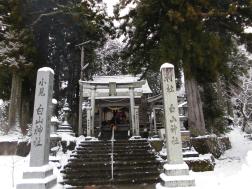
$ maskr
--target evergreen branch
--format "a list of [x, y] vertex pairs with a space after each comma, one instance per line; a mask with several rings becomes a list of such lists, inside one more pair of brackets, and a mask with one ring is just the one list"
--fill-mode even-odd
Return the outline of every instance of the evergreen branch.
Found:
[[38, 15], [40, 16], [30, 25], [34, 26], [35, 25], [42, 20], [43, 17], [47, 17], [56, 15], [61, 13], [64, 11], [58, 10], [60, 11], [51, 12]]
[[1, 23], [1, 26], [5, 26], [10, 27], [12, 25]]

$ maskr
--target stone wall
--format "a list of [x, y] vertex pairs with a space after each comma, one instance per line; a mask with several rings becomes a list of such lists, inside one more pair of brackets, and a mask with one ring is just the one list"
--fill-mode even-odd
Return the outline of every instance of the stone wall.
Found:
[[16, 155], [24, 157], [28, 155], [30, 151], [30, 142], [28, 141], [1, 141], [0, 144], [0, 155]]
[[[30, 150], [31, 146], [30, 141], [0, 141], [0, 155], [15, 155], [24, 157], [28, 155], [30, 152]], [[60, 139], [50, 141], [50, 149], [51, 149], [57, 146], [62, 147], [62, 151], [65, 153], [68, 150], [74, 150], [76, 143], [75, 141], [71, 141], [61, 140], [61, 138], [58, 138]]]
[[206, 135], [208, 136], [196, 137], [192, 137], [191, 140], [191, 144], [199, 154], [205, 154], [212, 153], [215, 158], [219, 158], [225, 151], [231, 148], [231, 144], [229, 138], [227, 137], [218, 137], [215, 135]]

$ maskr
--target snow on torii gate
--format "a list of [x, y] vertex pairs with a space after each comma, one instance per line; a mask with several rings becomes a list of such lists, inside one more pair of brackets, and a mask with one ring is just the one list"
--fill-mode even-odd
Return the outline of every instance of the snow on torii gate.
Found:
[[[87, 130], [87, 135], [89, 135], [93, 136], [94, 134], [94, 126], [95, 106], [95, 102], [96, 90], [99, 89], [109, 89], [109, 93], [108, 96], [115, 96], [116, 98], [117, 94], [116, 89], [128, 89], [128, 91], [126, 95], [129, 96], [130, 100], [131, 126], [131, 132], [133, 136], [138, 136], [140, 135], [139, 130], [139, 118], [135, 111], [136, 111], [135, 103], [134, 98], [135, 98], [134, 91], [135, 88], [142, 88], [142, 86], [147, 82], [145, 81], [139, 81], [120, 83], [112, 82], [104, 83], [93, 81], [84, 81], [80, 80], [79, 83], [81, 91], [80, 93], [81, 99], [83, 98], [83, 94], [85, 90], [90, 90], [90, 91], [89, 95], [91, 103], [91, 107], [86, 111], [90, 111], [92, 112], [87, 112], [87, 124], [88, 130], [90, 126], [90, 131]], [[82, 127], [82, 107], [80, 112], [79, 110], [79, 124], [78, 131], [79, 135], [83, 134]]]

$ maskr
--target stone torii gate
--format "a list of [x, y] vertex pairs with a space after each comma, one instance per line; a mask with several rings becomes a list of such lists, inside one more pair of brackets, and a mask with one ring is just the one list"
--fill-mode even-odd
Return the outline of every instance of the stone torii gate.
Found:
[[[133, 136], [138, 136], [140, 135], [139, 130], [139, 123], [138, 106], [135, 106], [135, 102], [134, 97], [135, 99], [134, 89], [136, 88], [140, 88], [144, 85], [146, 81], [139, 81], [122, 83], [110, 82], [106, 83], [102, 83], [94, 81], [84, 81], [80, 80], [79, 83], [81, 91], [80, 94], [82, 99], [84, 91], [89, 91], [90, 104], [90, 108], [87, 108], [87, 136], [94, 136], [94, 126], [95, 108], [95, 104], [96, 90], [99, 89], [108, 89], [109, 91], [110, 92], [106, 95], [109, 96], [117, 96], [117, 92], [116, 89], [128, 89], [127, 91], [126, 93], [125, 91], [123, 96], [129, 96], [130, 100], [130, 129]], [[82, 131], [82, 120], [81, 118], [79, 122], [78, 133], [79, 135], [83, 134]], [[82, 111], [79, 112], [79, 117], [82, 117]]]

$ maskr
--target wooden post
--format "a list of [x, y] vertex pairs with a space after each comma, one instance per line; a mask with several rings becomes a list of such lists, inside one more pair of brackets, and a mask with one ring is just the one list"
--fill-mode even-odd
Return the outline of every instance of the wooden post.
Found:
[[129, 86], [131, 87], [129, 87], [130, 101], [130, 105], [131, 121], [131, 132], [134, 137], [136, 135], [135, 130], [135, 118], [134, 120], [135, 116], [134, 109], [135, 105], [134, 98], [134, 87]]
[[91, 134], [92, 138], [94, 135], [94, 131], [95, 125], [94, 127], [95, 119], [95, 95], [96, 89], [94, 85], [91, 89]]
[[139, 106], [135, 106], [134, 108], [135, 116], [135, 134], [136, 136], [140, 136], [139, 123]]
[[86, 130], [87, 134], [87, 137], [91, 137], [91, 107], [87, 107], [86, 109], [87, 113], [87, 132]]
[[79, 83], [79, 115], [78, 130], [78, 134], [80, 137], [83, 133], [82, 120], [82, 111], [83, 95], [83, 88], [82, 83]]

